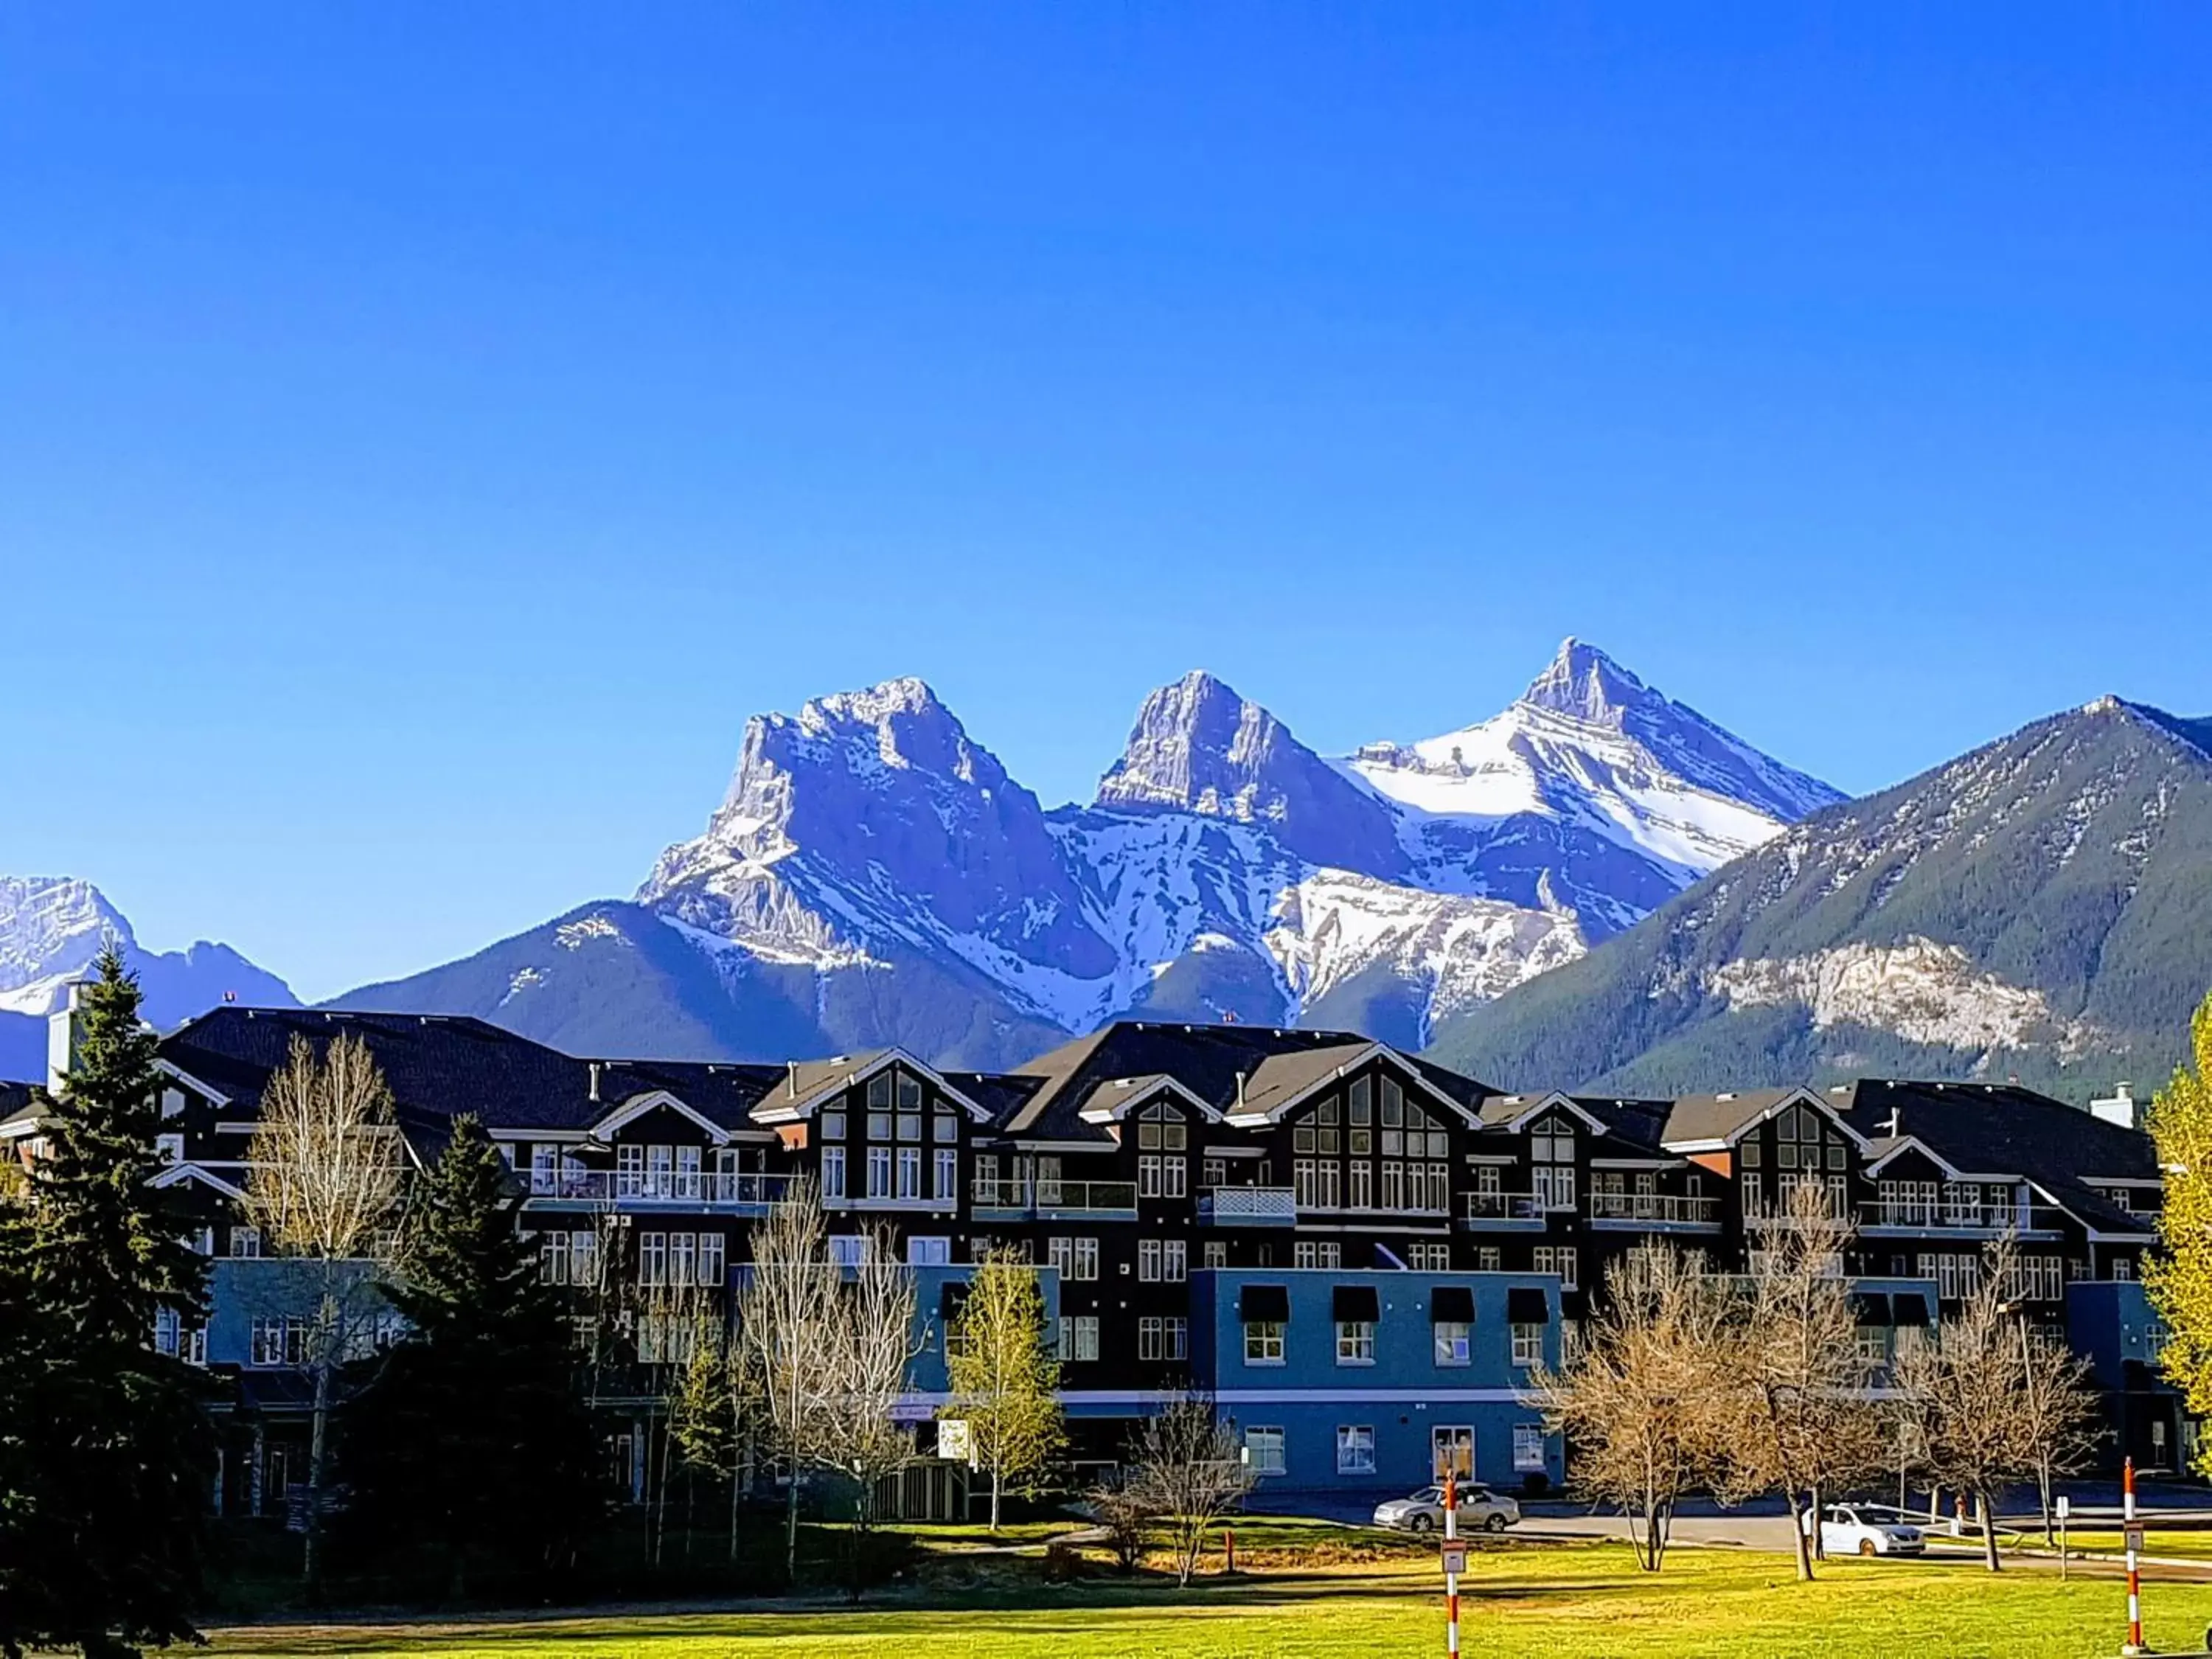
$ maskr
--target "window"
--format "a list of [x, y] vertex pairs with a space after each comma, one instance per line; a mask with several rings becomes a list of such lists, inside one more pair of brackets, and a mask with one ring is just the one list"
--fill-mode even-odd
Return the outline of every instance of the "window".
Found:
[[2132, 1259], [2121, 1256], [2114, 1259], [2111, 1264], [2112, 1278], [2115, 1282], [2131, 1282], [2135, 1276], [2135, 1264]]
[[1318, 1187], [1316, 1160], [1310, 1158], [1300, 1158], [1293, 1159], [1293, 1186], [1295, 1204], [1301, 1211], [1318, 1207]]
[[1502, 1271], [1502, 1253], [1498, 1246], [1484, 1246], [1477, 1250], [1478, 1271], [1493, 1273]]
[[1180, 1239], [1164, 1240], [1162, 1257], [1162, 1275], [1165, 1283], [1186, 1283], [1188, 1276], [1187, 1241]]
[[696, 1284], [702, 1286], [718, 1288], [723, 1285], [726, 1278], [726, 1238], [721, 1233], [701, 1233], [697, 1237]]
[[1065, 1280], [1095, 1280], [1098, 1276], [1098, 1241], [1094, 1237], [1078, 1238], [1054, 1237], [1048, 1240], [1048, 1261]]
[[897, 1119], [897, 1139], [902, 1142], [919, 1143], [921, 1139], [921, 1118], [920, 1113], [902, 1113]]
[[956, 1115], [948, 1111], [939, 1111], [933, 1115], [933, 1137], [934, 1141], [941, 1145], [957, 1144], [958, 1138], [958, 1121]]
[[1442, 1243], [1415, 1243], [1408, 1246], [1409, 1263], [1415, 1271], [1442, 1273], [1450, 1271], [1450, 1246]]
[[1515, 1425], [1513, 1431], [1513, 1468], [1517, 1472], [1541, 1472], [1545, 1467], [1545, 1451], [1543, 1431], [1540, 1424], [1523, 1423]]
[[871, 1200], [887, 1200], [890, 1194], [892, 1152], [889, 1146], [871, 1145], [866, 1150], [867, 1198]]
[[189, 1247], [194, 1253], [205, 1256], [213, 1256], [215, 1243], [214, 1230], [211, 1224], [202, 1224], [192, 1229], [188, 1242]]
[[668, 1284], [678, 1286], [689, 1286], [697, 1282], [697, 1235], [690, 1232], [678, 1232], [669, 1235]]
[[[1373, 1166], [1365, 1161], [1355, 1161], [1350, 1165], [1348, 1197], [1350, 1208], [1358, 1210], [1373, 1208]], [[1361, 1132], [1354, 1132], [1356, 1139]]]
[[846, 1150], [842, 1146], [830, 1146], [823, 1148], [821, 1165], [822, 1193], [824, 1200], [843, 1200], [847, 1195]]
[[864, 1234], [830, 1235], [827, 1240], [831, 1262], [838, 1267], [858, 1267], [868, 1258], [868, 1239]]
[[571, 1233], [569, 1259], [570, 1283], [581, 1286], [595, 1286], [599, 1284], [600, 1262], [598, 1234], [593, 1231], [580, 1230]]
[[1203, 1265], [1209, 1269], [1225, 1269], [1228, 1265], [1228, 1248], [1225, 1241], [1205, 1241], [1203, 1247]]
[[867, 1131], [870, 1140], [890, 1141], [893, 1135], [893, 1121], [890, 1113], [872, 1111], [867, 1115]]
[[1297, 1241], [1293, 1246], [1293, 1266], [1297, 1268], [1329, 1270], [1341, 1267], [1341, 1244], [1334, 1242]]
[[1157, 1198], [1162, 1195], [1163, 1179], [1162, 1159], [1158, 1155], [1140, 1155], [1139, 1161], [1139, 1197], [1143, 1198]]
[[568, 1285], [570, 1274], [571, 1242], [569, 1232], [564, 1231], [543, 1233], [540, 1237], [540, 1268], [542, 1279], [550, 1284], [558, 1285]]
[[1741, 1179], [1744, 1213], [1749, 1217], [1763, 1216], [1766, 1212], [1762, 1175], [1747, 1172]]
[[1283, 1474], [1286, 1470], [1286, 1448], [1285, 1430], [1279, 1426], [1247, 1428], [1244, 1436], [1246, 1461], [1251, 1471], [1257, 1475]]
[[1347, 1099], [1347, 1121], [1353, 1126], [1365, 1126], [1372, 1121], [1372, 1081], [1369, 1077], [1359, 1077], [1349, 1085]]
[[944, 1237], [913, 1237], [907, 1241], [907, 1260], [910, 1266], [945, 1266], [950, 1263], [950, 1239]]
[[1336, 1431], [1336, 1470], [1340, 1474], [1372, 1474], [1375, 1471], [1375, 1438], [1373, 1427], [1368, 1425], [1340, 1425]]
[[900, 1072], [896, 1076], [896, 1082], [897, 1107], [902, 1112], [919, 1112], [922, 1103], [922, 1091], [919, 1080]]
[[1060, 1320], [1060, 1358], [1064, 1362], [1095, 1362], [1098, 1357], [1098, 1318], [1095, 1316], [1062, 1316]]
[[1206, 1158], [1202, 1161], [1201, 1176], [1201, 1186], [1207, 1188], [1218, 1188], [1227, 1183], [1226, 1160], [1215, 1158]]
[[1471, 1324], [1460, 1321], [1441, 1321], [1432, 1324], [1435, 1362], [1439, 1366], [1462, 1367], [1471, 1364]]
[[979, 1152], [973, 1159], [973, 1195], [977, 1203], [989, 1205], [1001, 1202], [998, 1154]]
[[1278, 1321], [1247, 1321], [1244, 1325], [1245, 1362], [1249, 1364], [1279, 1365], [1284, 1364], [1285, 1324]]
[[1139, 1321], [1139, 1358], [1142, 1361], [1179, 1361], [1187, 1358], [1188, 1323], [1186, 1319], [1176, 1316], [1146, 1316]]
[[897, 1151], [897, 1197], [902, 1200], [917, 1200], [921, 1197], [921, 1156], [920, 1146], [901, 1146]]
[[1537, 1246], [1533, 1252], [1533, 1270], [1540, 1273], [1558, 1273], [1563, 1291], [1577, 1288], [1578, 1251], [1576, 1246], [1556, 1247]]
[[1510, 1328], [1510, 1363], [1516, 1367], [1533, 1367], [1542, 1363], [1544, 1326], [1534, 1323], [1515, 1323]]
[[1365, 1321], [1337, 1321], [1336, 1325], [1336, 1363], [1340, 1365], [1370, 1365], [1375, 1363], [1375, 1329], [1373, 1322]]
[[638, 1197], [643, 1193], [645, 1170], [645, 1151], [641, 1146], [625, 1145], [617, 1147], [616, 1187], [617, 1197]]
[[[888, 1072], [878, 1073], [869, 1079], [866, 1089], [866, 1105], [872, 1111], [879, 1109], [887, 1112], [891, 1103], [891, 1077]], [[881, 1138], [888, 1138], [889, 1131], [887, 1127]]]
[[160, 1097], [160, 1116], [165, 1119], [182, 1115], [185, 1107], [185, 1097], [180, 1091], [173, 1088], [164, 1088]]
[[1098, 1240], [1093, 1237], [1075, 1239], [1074, 1268], [1071, 1277], [1078, 1280], [1095, 1280], [1098, 1278], [1099, 1261]]
[[1159, 1282], [1161, 1276], [1162, 1241], [1152, 1239], [1139, 1241], [1138, 1255], [1138, 1277], [1140, 1282]]
[[1188, 1133], [1182, 1111], [1164, 1102], [1146, 1108], [1140, 1117], [1139, 1131], [1139, 1151], [1185, 1152], [1188, 1147]]
[[1397, 1162], [1384, 1162], [1380, 1167], [1381, 1196], [1380, 1206], [1382, 1209], [1395, 1211], [1405, 1207], [1404, 1164]]
[[1179, 1156], [1170, 1156], [1164, 1160], [1164, 1196], [1173, 1199], [1186, 1197], [1188, 1192], [1187, 1172], [1187, 1159]]
[[702, 1194], [702, 1158], [700, 1147], [687, 1146], [675, 1148], [676, 1165], [675, 1194], [678, 1199], [697, 1201]]
[[234, 1225], [230, 1231], [230, 1253], [233, 1257], [246, 1259], [258, 1258], [262, 1254], [262, 1237], [258, 1228], [248, 1225]]
[[185, 1156], [185, 1137], [180, 1133], [161, 1133], [155, 1137], [155, 1154], [160, 1161], [169, 1164], [182, 1163]]
[[1403, 1123], [1404, 1109], [1402, 1088], [1396, 1080], [1385, 1076], [1381, 1081], [1381, 1123], [1385, 1127], [1401, 1127]]
[[822, 1138], [826, 1141], [842, 1141], [847, 1138], [847, 1115], [842, 1111], [824, 1111], [821, 1115]]
[[252, 1321], [250, 1332], [249, 1364], [258, 1367], [300, 1366], [307, 1363], [309, 1330], [306, 1322], [284, 1316], [257, 1316]]
[[674, 1196], [674, 1147], [664, 1145], [653, 1145], [647, 1146], [647, 1170], [646, 1197], [665, 1199]]
[[638, 1283], [642, 1287], [660, 1287], [668, 1284], [668, 1237], [665, 1232], [649, 1231], [640, 1233]]
[[957, 1153], [951, 1149], [940, 1149], [934, 1154], [934, 1197], [949, 1200], [957, 1198]]

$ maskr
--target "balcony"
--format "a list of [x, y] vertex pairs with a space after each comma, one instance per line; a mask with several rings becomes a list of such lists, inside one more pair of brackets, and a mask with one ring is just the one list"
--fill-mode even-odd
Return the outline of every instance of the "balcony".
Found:
[[972, 1215], [977, 1220], [1133, 1219], [1137, 1211], [1137, 1190], [1135, 1182], [1012, 1178], [975, 1180], [971, 1186]]
[[612, 1206], [619, 1210], [699, 1209], [759, 1215], [783, 1199], [793, 1176], [783, 1173], [690, 1171], [622, 1172], [604, 1170], [534, 1168], [520, 1174], [530, 1206], [540, 1209]]
[[1546, 1227], [1552, 1206], [1534, 1194], [1478, 1193], [1464, 1194], [1461, 1225], [1474, 1231], [1541, 1231]]
[[1202, 1189], [1199, 1200], [1200, 1224], [1223, 1226], [1295, 1226], [1299, 1213], [1293, 1188], [1248, 1187], [1216, 1187]]
[[1589, 1194], [1588, 1215], [1594, 1227], [1607, 1230], [1641, 1230], [1718, 1232], [1720, 1222], [1719, 1202], [1716, 1198], [1645, 1194], [1595, 1192]]
[[1860, 1232], [1866, 1237], [1936, 1236], [1962, 1239], [1993, 1240], [2008, 1231], [2021, 1237], [2049, 1237], [2063, 1228], [2062, 1212], [2051, 1206], [1957, 1204], [1939, 1200], [1895, 1199], [1860, 1204], [1856, 1218]]

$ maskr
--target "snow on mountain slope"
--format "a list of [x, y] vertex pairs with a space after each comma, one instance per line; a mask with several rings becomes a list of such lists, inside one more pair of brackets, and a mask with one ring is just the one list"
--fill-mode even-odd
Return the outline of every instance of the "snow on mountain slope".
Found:
[[1843, 798], [1838, 791], [1774, 762], [1706, 720], [1651, 690], [1594, 647], [1571, 638], [1519, 700], [1492, 720], [1411, 744], [1371, 744], [1338, 764], [1395, 810], [1413, 884], [1434, 890], [1485, 895], [1537, 908], [1560, 903], [1576, 911], [1593, 939], [1620, 930], [1711, 871], [1770, 839], [1790, 822]]
[[220, 1004], [227, 993], [265, 1006], [295, 1006], [295, 1000], [282, 981], [255, 966], [226, 945], [200, 940], [183, 951], [154, 953], [139, 945], [129, 921], [91, 884], [70, 878], [0, 877], [0, 1012], [41, 1018], [61, 1000], [67, 984], [84, 977], [107, 937], [115, 938], [127, 967], [139, 976], [147, 1019], [164, 1028]]

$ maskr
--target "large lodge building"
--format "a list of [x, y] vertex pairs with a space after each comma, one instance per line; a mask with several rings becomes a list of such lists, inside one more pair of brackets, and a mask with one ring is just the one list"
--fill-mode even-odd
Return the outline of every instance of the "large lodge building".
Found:
[[[2136, 1127], [2013, 1086], [1872, 1081], [1646, 1101], [1499, 1092], [1416, 1055], [1346, 1032], [1121, 1021], [1002, 1074], [941, 1071], [899, 1049], [772, 1065], [575, 1058], [469, 1018], [222, 1007], [161, 1041], [162, 1148], [216, 1267], [210, 1325], [156, 1338], [238, 1378], [226, 1444], [225, 1508], [261, 1513], [300, 1475], [299, 1324], [239, 1202], [259, 1096], [298, 1033], [319, 1046], [342, 1030], [364, 1039], [388, 1079], [412, 1156], [434, 1158], [453, 1115], [475, 1114], [507, 1155], [550, 1279], [620, 1301], [623, 1353], [602, 1373], [601, 1396], [630, 1427], [614, 1450], [631, 1470], [690, 1308], [727, 1304], [749, 1259], [748, 1231], [796, 1179], [817, 1184], [841, 1255], [884, 1229], [919, 1275], [922, 1348], [908, 1407], [927, 1473], [908, 1501], [938, 1513], [959, 1503], [959, 1471], [929, 1462], [944, 1387], [943, 1324], [969, 1264], [996, 1245], [1037, 1263], [1057, 1333], [1073, 1457], [1080, 1464], [1115, 1461], [1133, 1422], [1174, 1390], [1201, 1388], [1235, 1425], [1262, 1480], [1285, 1491], [1403, 1491], [1449, 1466], [1498, 1485], [1556, 1488], [1565, 1454], [1521, 1395], [1532, 1367], [1558, 1363], [1614, 1259], [1656, 1239], [1699, 1250], [1722, 1272], [1748, 1267], [1747, 1222], [1814, 1182], [1856, 1224], [1846, 1263], [1870, 1357], [1912, 1340], [1978, 1283], [1985, 1244], [2014, 1235], [2024, 1317], [2068, 1334], [2108, 1399], [2117, 1457], [2177, 1468], [2188, 1425], [2155, 1369], [2160, 1332], [2136, 1281], [2161, 1193], [2149, 1139]], [[0, 1085], [0, 1139], [34, 1153], [40, 1108], [21, 1085]], [[52, 1087], [68, 1064], [70, 1016], [56, 1014]]]

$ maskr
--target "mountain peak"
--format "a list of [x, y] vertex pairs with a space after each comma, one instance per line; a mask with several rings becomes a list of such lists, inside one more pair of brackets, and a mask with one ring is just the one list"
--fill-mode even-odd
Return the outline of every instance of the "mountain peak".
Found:
[[1598, 723], [1619, 725], [1627, 709], [1652, 699], [1655, 695], [1637, 676], [1620, 665], [1599, 648], [1571, 635], [1562, 642], [1551, 663], [1530, 684], [1520, 700], [1522, 703]]
[[1095, 805], [1118, 811], [1191, 812], [1204, 817], [1267, 824], [1285, 847], [1316, 862], [1353, 868], [1395, 870], [1404, 862], [1386, 811], [1365, 792], [1296, 738], [1276, 716], [1207, 672], [1195, 670], [1145, 698], [1121, 757], [1101, 780]]
[[906, 676], [886, 680], [868, 687], [809, 699], [801, 707], [799, 723], [811, 730], [853, 726], [882, 726], [899, 716], [933, 716], [951, 720], [953, 717], [930, 686], [918, 677]]

